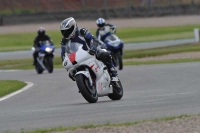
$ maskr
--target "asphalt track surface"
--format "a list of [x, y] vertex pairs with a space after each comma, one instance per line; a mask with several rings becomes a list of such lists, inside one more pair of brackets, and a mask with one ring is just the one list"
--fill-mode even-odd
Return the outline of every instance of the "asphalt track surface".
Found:
[[11, 131], [30, 130], [40, 128], [49, 128], [61, 126], [74, 126], [90, 124], [117, 123], [164, 117], [167, 116], [172, 116], [184, 114], [198, 114], [200, 109], [199, 103], [200, 89], [199, 91], [200, 81], [199, 74], [200, 76], [200, 63], [179, 63], [175, 64], [153, 65], [129, 66], [125, 66], [123, 70], [119, 72], [119, 77], [122, 82], [124, 90], [124, 95], [122, 99], [118, 101], [113, 101], [106, 97], [100, 97], [97, 103], [93, 104], [88, 104], [78, 91], [75, 82], [70, 79], [65, 69], [57, 69], [51, 74], [45, 71], [44, 73], [40, 75], [36, 74], [35, 70], [26, 70], [6, 71], [0, 70], [0, 80], [11, 79], [24, 81], [33, 83], [33, 86], [26, 90], [5, 100], [0, 101], [0, 132]]
[[[195, 41], [195, 39], [194, 38], [191, 38], [187, 39], [171, 40], [163, 41], [149, 42], [133, 43], [128, 43], [124, 45], [124, 50], [135, 49], [135, 50], [138, 49], [152, 48], [159, 47], [170, 46], [174, 45], [190, 43], [194, 43]], [[26, 50], [28, 51], [22, 51], [6, 52], [0, 52], [0, 60], [8, 60], [19, 59], [23, 59], [32, 58], [32, 53], [34, 53], [30, 50]], [[55, 51], [55, 56], [60, 56], [61, 50], [60, 48], [56, 48]]]

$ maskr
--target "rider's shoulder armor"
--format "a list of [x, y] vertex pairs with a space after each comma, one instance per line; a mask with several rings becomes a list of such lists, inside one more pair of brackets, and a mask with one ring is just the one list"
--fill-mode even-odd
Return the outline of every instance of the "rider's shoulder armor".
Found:
[[79, 28], [79, 34], [80, 36], [85, 38], [87, 40], [92, 40], [93, 38], [92, 33], [91, 35], [90, 31], [85, 28], [81, 28], [80, 30]]
[[86, 37], [89, 32], [86, 28], [82, 28], [80, 29], [79, 30], [79, 35], [83, 37]]

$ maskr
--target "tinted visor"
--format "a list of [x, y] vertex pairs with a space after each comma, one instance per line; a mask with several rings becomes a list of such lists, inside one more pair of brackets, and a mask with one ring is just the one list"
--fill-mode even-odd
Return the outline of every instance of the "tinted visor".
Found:
[[43, 31], [39, 31], [38, 34], [40, 36], [44, 36], [45, 32]]
[[106, 24], [104, 23], [102, 24], [97, 24], [98, 27], [102, 27]]
[[73, 26], [70, 28], [65, 30], [61, 30], [61, 32], [63, 36], [63, 37], [68, 38], [69, 38], [72, 33], [74, 29], [74, 26]]

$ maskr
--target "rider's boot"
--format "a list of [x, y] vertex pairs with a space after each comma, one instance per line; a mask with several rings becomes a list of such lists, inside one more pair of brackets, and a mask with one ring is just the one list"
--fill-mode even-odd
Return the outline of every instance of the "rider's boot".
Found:
[[117, 75], [118, 75], [117, 71], [113, 65], [112, 61], [109, 62], [111, 63], [106, 63], [106, 65], [110, 74], [112, 82], [113, 81], [118, 81], [118, 79]]
[[118, 81], [118, 77], [117, 76], [118, 74], [115, 68], [113, 67], [112, 67], [109, 69], [110, 73], [112, 82], [113, 81]]

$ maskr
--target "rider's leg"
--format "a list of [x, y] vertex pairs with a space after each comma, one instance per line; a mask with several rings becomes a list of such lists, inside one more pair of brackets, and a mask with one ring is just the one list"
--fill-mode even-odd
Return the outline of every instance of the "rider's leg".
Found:
[[36, 50], [33, 54], [33, 65], [37, 65], [36, 64], [37, 53]]
[[112, 77], [116, 77], [118, 75], [113, 63], [111, 59], [109, 62], [105, 62], [106, 66], [107, 66], [110, 73]]
[[116, 69], [115, 69], [113, 64], [111, 55], [107, 52], [101, 49], [98, 49], [97, 52], [96, 56], [97, 58], [98, 59], [102, 61], [107, 67], [109, 72], [111, 75], [111, 77], [116, 77], [118, 75]]

